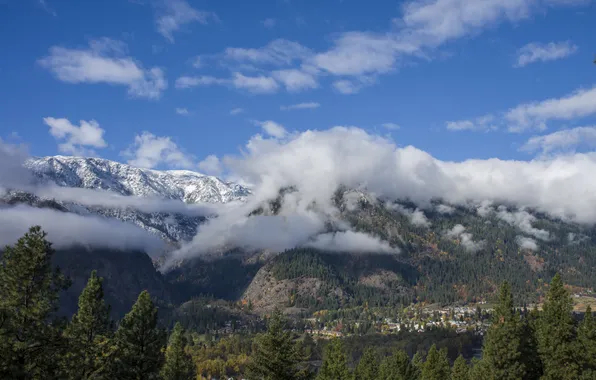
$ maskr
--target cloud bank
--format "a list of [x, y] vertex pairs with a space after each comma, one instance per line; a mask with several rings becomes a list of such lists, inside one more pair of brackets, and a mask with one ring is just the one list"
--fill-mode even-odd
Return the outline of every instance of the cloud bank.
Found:
[[[577, 154], [527, 161], [512, 161], [496, 159], [457, 162], [441, 161], [412, 146], [398, 147], [393, 141], [353, 127], [335, 127], [328, 130], [285, 134], [281, 137], [265, 137], [258, 135], [249, 140], [241, 154], [222, 157], [220, 161], [230, 173], [252, 184], [253, 195], [239, 208], [222, 211], [219, 217], [200, 227], [195, 240], [174, 254], [178, 258], [204, 253], [216, 247], [230, 247], [237, 244], [246, 247], [277, 250], [297, 246], [309, 245], [331, 241], [340, 246], [345, 236], [331, 235], [325, 230], [327, 222], [337, 222], [338, 211], [331, 202], [333, 194], [340, 185], [356, 189], [361, 188], [383, 199], [410, 199], [419, 209], [406, 210], [412, 222], [422, 226], [428, 223], [422, 210], [433, 208], [431, 200], [439, 198], [450, 204], [479, 204], [478, 212], [485, 215], [491, 212], [504, 221], [519, 228], [528, 235], [541, 240], [549, 240], [549, 232], [531, 226], [535, 218], [522, 208], [527, 207], [558, 217], [584, 223], [596, 223], [596, 183], [588, 173], [596, 171], [596, 153]], [[294, 187], [297, 191], [284, 195], [281, 208], [276, 216], [246, 217], [249, 213], [278, 196], [279, 189]], [[471, 251], [480, 249], [481, 242], [473, 242], [471, 234], [461, 230], [456, 233], [464, 247]], [[516, 205], [523, 210], [512, 213], [502, 208], [494, 210], [490, 204], [505, 204]], [[450, 205], [437, 209], [443, 213], [454, 212]], [[347, 226], [341, 226], [343, 232], [351, 231]]]
[[136, 249], [145, 251], [149, 253], [156, 253], [164, 248], [164, 243], [156, 236], [133, 225], [115, 220], [93, 216], [84, 216], [47, 209], [42, 209], [25, 206], [18, 206], [9, 208], [0, 208], [0, 245], [14, 244], [32, 225], [40, 225], [48, 234], [48, 240], [52, 242], [55, 248], [66, 248], [74, 245], [129, 250]]

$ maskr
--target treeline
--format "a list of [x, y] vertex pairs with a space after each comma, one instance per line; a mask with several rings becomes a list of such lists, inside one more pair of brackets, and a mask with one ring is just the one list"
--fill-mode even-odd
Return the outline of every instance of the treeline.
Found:
[[176, 324], [169, 337], [158, 321], [158, 310], [147, 291], [141, 293], [129, 313], [117, 324], [110, 319], [110, 307], [104, 302], [102, 280], [93, 272], [80, 296], [77, 313], [68, 321], [55, 317], [60, 294], [70, 283], [51, 263], [53, 250], [40, 227], [34, 227], [13, 246], [6, 247], [0, 262], [0, 379], [208, 379], [235, 376], [252, 380], [316, 379], [321, 380], [473, 380], [477, 379], [496, 380], [532, 379], [557, 380], [596, 380], [596, 323], [589, 307], [580, 322], [574, 316], [571, 297], [557, 274], [551, 282], [542, 310], [519, 310], [515, 308], [510, 285], [505, 282], [501, 288], [499, 302], [492, 316], [493, 320], [483, 342], [481, 359], [466, 360], [461, 354], [453, 363], [446, 348], [439, 349], [433, 344], [427, 352], [416, 351], [411, 358], [406, 350], [397, 349], [388, 356], [384, 347], [370, 346], [364, 349], [358, 361], [353, 361], [343, 340], [335, 339], [326, 344], [321, 356], [320, 347], [308, 334], [302, 339], [278, 311], [268, 321], [267, 331], [251, 339], [232, 337], [215, 342], [199, 342], [196, 335], [186, 333], [180, 324]]

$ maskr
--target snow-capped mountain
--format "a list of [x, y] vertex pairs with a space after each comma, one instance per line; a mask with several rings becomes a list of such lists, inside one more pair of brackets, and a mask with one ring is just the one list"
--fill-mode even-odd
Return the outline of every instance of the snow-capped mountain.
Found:
[[[237, 184], [224, 181], [219, 178], [185, 170], [174, 170], [162, 171], [139, 168], [105, 159], [61, 156], [31, 158], [24, 164], [40, 183], [52, 183], [62, 187], [98, 189], [132, 197], [150, 197], [171, 200], [179, 200], [189, 204], [198, 203], [225, 203], [243, 200], [250, 192], [247, 188]], [[131, 207], [121, 208], [82, 205], [72, 201], [64, 201], [46, 198], [18, 190], [14, 190], [7, 193], [0, 199], [0, 203], [13, 204], [25, 203], [35, 207], [47, 207], [62, 211], [86, 215], [96, 215], [109, 218], [113, 218], [136, 225], [159, 236], [167, 242], [174, 243], [192, 239], [199, 224], [204, 221], [205, 217], [183, 215], [172, 212], [145, 212]]]
[[248, 189], [240, 185], [224, 181], [214, 176], [210, 176], [187, 170], [172, 170], [162, 171], [139, 168], [105, 159], [63, 156], [50, 156], [52, 157], [34, 158], [27, 161], [25, 165], [32, 171], [34, 175], [43, 181], [52, 182], [60, 186], [107, 190], [126, 196], [150, 196], [168, 199], [182, 200], [186, 203], [226, 203], [232, 201], [241, 200], [249, 194]]

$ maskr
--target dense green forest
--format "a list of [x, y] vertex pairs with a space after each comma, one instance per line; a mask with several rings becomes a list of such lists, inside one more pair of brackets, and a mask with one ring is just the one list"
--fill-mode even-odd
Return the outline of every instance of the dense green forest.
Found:
[[[118, 323], [112, 320], [108, 303], [104, 299], [103, 279], [92, 273], [79, 297], [78, 310], [69, 320], [56, 314], [63, 290], [69, 287], [70, 281], [52, 262], [53, 250], [41, 228], [35, 226], [14, 245], [5, 248], [0, 265], [0, 379], [208, 379], [226, 376], [251, 379], [410, 379], [414, 380], [475, 379], [596, 379], [596, 322], [590, 308], [580, 319], [572, 312], [572, 298], [558, 273], [550, 282], [542, 310], [515, 307], [511, 284], [505, 281], [500, 288], [499, 299], [483, 342], [481, 358], [472, 358], [473, 337], [455, 338], [452, 332], [437, 329], [423, 335], [401, 333], [392, 338], [371, 336], [316, 341], [277, 311], [269, 316], [265, 333], [232, 335], [221, 339], [208, 339], [178, 322], [168, 331], [159, 316], [159, 309], [149, 293], [143, 290], [129, 312]], [[310, 275], [334, 276], [335, 281], [345, 281], [342, 273], [319, 271], [326, 266], [314, 257], [305, 257], [303, 266], [313, 262]], [[277, 276], [295, 276], [303, 272], [291, 266], [274, 270]], [[353, 269], [366, 270], [366, 266]]]

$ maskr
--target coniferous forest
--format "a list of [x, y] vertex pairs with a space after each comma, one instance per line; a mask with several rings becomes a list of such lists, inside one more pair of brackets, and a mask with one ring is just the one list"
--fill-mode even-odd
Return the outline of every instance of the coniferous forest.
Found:
[[[590, 307], [580, 319], [573, 313], [572, 300], [559, 275], [553, 278], [541, 310], [515, 307], [513, 297], [514, 289], [506, 282], [501, 285], [498, 300], [482, 343], [482, 353], [473, 357], [461, 347], [455, 349], [443, 340], [427, 341], [428, 349], [388, 349], [363, 338], [356, 343], [348, 339], [314, 340], [309, 334], [303, 334], [277, 310], [268, 317], [266, 330], [258, 334], [238, 335], [210, 341], [199, 341], [191, 329], [185, 330], [179, 322], [167, 328], [151, 295], [146, 291], [141, 292], [131, 310], [118, 322], [110, 318], [110, 306], [104, 301], [103, 280], [93, 271], [80, 295], [76, 313], [69, 319], [56, 315], [61, 292], [69, 287], [69, 280], [51, 262], [54, 250], [40, 227], [32, 227], [16, 244], [5, 248], [0, 265], [0, 379], [207, 379], [236, 378], [276, 380], [295, 379], [394, 379], [398, 380], [523, 379], [581, 380], [596, 379], [596, 323]], [[400, 335], [400, 339], [409, 340], [408, 335]], [[436, 331], [435, 336], [440, 337], [443, 332]]]

